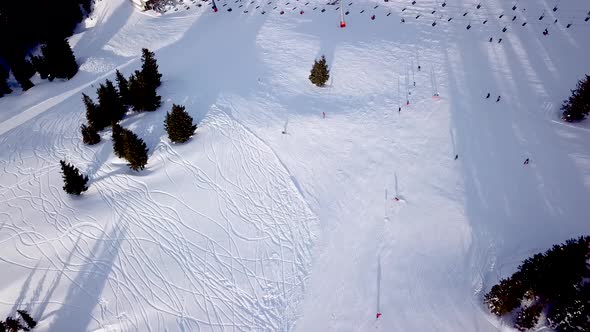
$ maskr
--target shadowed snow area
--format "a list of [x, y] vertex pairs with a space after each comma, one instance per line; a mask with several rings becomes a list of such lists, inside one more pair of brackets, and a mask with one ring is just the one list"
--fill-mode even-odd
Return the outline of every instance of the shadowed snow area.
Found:
[[[41, 81], [25, 94], [18, 90], [0, 99], [0, 318], [26, 307], [39, 322], [39, 331], [507, 331], [506, 323], [489, 314], [482, 302], [483, 294], [501, 278], [511, 274], [522, 259], [569, 238], [589, 233], [590, 161], [590, 120], [576, 124], [561, 123], [559, 107], [579, 79], [590, 72], [588, 38], [590, 23], [583, 20], [590, 7], [586, 0], [562, 2], [554, 13], [554, 1], [521, 2], [517, 11], [510, 0], [485, 1], [480, 10], [470, 1], [417, 1], [344, 1], [346, 28], [339, 29], [339, 6], [313, 0], [215, 1], [220, 11], [214, 14], [208, 1], [160, 15], [138, 11], [126, 0], [103, 0], [70, 40], [81, 71], [70, 81]], [[81, 93], [94, 97], [99, 83], [114, 78], [116, 68], [128, 76], [139, 67], [142, 47], [155, 51], [162, 77], [162, 107], [154, 113], [129, 114], [121, 123], [147, 142], [150, 157], [146, 170], [135, 172], [113, 154], [110, 129], [101, 133], [101, 144], [84, 146], [78, 127], [86, 121]], [[200, 128], [186, 144], [173, 144], [168, 139], [162, 122], [174, 103], [184, 105]], [[68, 197], [62, 189], [59, 160], [65, 158], [90, 177], [90, 189], [80, 197]], [[332, 75], [325, 89], [311, 85], [308, 78], [313, 60], [325, 54]], [[549, 36], [540, 33], [549, 26]]]

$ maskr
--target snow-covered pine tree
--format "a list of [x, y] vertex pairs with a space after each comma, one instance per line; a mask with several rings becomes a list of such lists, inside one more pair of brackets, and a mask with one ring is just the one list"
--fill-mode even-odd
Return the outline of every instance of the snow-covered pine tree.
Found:
[[70, 79], [78, 72], [78, 66], [73, 52], [67, 40], [63, 38], [56, 38], [48, 40], [41, 48], [42, 53], [46, 63], [50, 81], [56, 78]]
[[82, 123], [81, 127], [81, 131], [83, 139], [84, 144], [91, 145], [92, 145], [96, 144], [100, 142], [100, 137], [96, 130], [92, 126], [88, 126]]
[[64, 182], [64, 186], [63, 188], [66, 193], [71, 194], [79, 195], [88, 189], [86, 185], [88, 181], [88, 177], [81, 174], [80, 173], [79, 169], [68, 163], [62, 160], [60, 160], [61, 169]]
[[323, 87], [329, 79], [329, 70], [326, 61], [325, 56], [322, 56], [320, 60], [315, 60], [310, 74], [309, 79], [312, 83], [319, 87]]
[[17, 312], [25, 323], [27, 325], [28, 329], [33, 329], [36, 327], [37, 323], [29, 314], [26, 310], [17, 310]]
[[161, 85], [161, 75], [158, 71], [158, 67], [157, 62], [155, 58], [155, 54], [144, 47], [142, 50], [142, 69], [141, 71], [144, 83], [149, 87], [155, 89]]
[[178, 143], [182, 143], [187, 141], [194, 133], [197, 127], [197, 126], [193, 124], [193, 118], [185, 111], [185, 107], [180, 105], [173, 104], [172, 111], [167, 113], [164, 125], [169, 137], [172, 142]]
[[134, 133], [129, 130], [125, 135], [125, 156], [131, 169], [136, 171], [143, 170], [148, 161], [148, 150], [144, 141], [140, 138]]
[[564, 101], [564, 103], [561, 107], [561, 110], [563, 110], [563, 119], [567, 121], [579, 121], [585, 118], [589, 114], [590, 110], [590, 76], [586, 74], [585, 78], [579, 81], [575, 90], [572, 90], [572, 94], [569, 99]]
[[129, 84], [127, 79], [121, 74], [119, 70], [117, 70], [116, 73], [116, 81], [117, 83], [119, 96], [122, 104], [126, 106], [130, 106]]
[[104, 120], [108, 123], [115, 122], [122, 120], [126, 113], [126, 109], [119, 97], [119, 95], [116, 89], [111, 81], [107, 79], [104, 85], [100, 83], [100, 86], [97, 91], [98, 98], [101, 115], [108, 118]]

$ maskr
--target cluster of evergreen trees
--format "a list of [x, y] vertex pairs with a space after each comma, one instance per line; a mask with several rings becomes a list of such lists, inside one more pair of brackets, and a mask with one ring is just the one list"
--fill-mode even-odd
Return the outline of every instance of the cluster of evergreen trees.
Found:
[[563, 119], [569, 122], [582, 120], [589, 114], [590, 110], [590, 76], [585, 74], [585, 78], [579, 81], [575, 90], [572, 90], [572, 94], [569, 99], [564, 101], [564, 103], [561, 107], [561, 110], [563, 110]]
[[[161, 98], [155, 90], [161, 85], [161, 76], [154, 53], [146, 49], [142, 49], [142, 69], [135, 71], [128, 80], [117, 70], [116, 75], [117, 88], [109, 79], [97, 89], [98, 103], [94, 102], [88, 95], [82, 94], [88, 124], [81, 124], [82, 139], [85, 144], [92, 145], [99, 143], [101, 138], [99, 132], [108, 127], [112, 128], [112, 140], [114, 153], [120, 158], [126, 159], [130, 168], [136, 171], [144, 169], [148, 161], [148, 149], [144, 141], [131, 131], [122, 127], [119, 123], [125, 116], [130, 109], [137, 112], [148, 111], [154, 111], [161, 105]], [[197, 127], [193, 123], [193, 119], [185, 110], [184, 106], [173, 104], [172, 111], [167, 113], [164, 125], [171, 141], [177, 143], [186, 142], [194, 133]], [[80, 173], [78, 169], [64, 161], [60, 161], [64, 180], [64, 190], [69, 194], [79, 195], [88, 189], [87, 184], [88, 178]]]
[[493, 314], [500, 316], [517, 311], [514, 326], [522, 331], [534, 328], [537, 324], [541, 313], [545, 311], [549, 326], [557, 331], [570, 332], [590, 331], [590, 268], [588, 262], [590, 258], [590, 236], [569, 240], [564, 244], [556, 245], [546, 252], [537, 254], [525, 260], [519, 267], [517, 272], [507, 279], [502, 279], [499, 284], [492, 287], [491, 291], [484, 296], [484, 300]]
[[0, 332], [9, 332], [30, 331], [36, 327], [37, 323], [29, 314], [26, 310], [17, 310], [17, 312], [20, 317], [7, 317], [4, 322], [0, 320]]
[[[32, 0], [28, 1], [0, 1], [0, 31], [4, 32], [0, 46], [0, 97], [12, 91], [7, 88], [7, 71], [12, 71], [13, 75], [24, 91], [34, 86], [30, 79], [36, 72], [40, 72], [41, 77], [50, 79], [59, 78], [69, 79], [75, 75], [78, 69], [74, 56], [66, 37], [71, 36], [76, 26], [91, 10], [92, 0], [65, 0], [55, 1]], [[29, 53], [41, 44], [41, 55], [30, 57]]]

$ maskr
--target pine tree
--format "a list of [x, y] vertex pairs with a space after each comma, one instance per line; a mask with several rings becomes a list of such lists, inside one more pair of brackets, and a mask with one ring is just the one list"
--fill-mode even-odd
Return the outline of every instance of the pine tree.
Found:
[[127, 135], [128, 137], [128, 130], [123, 128], [117, 123], [112, 123], [112, 134], [113, 150], [116, 156], [120, 158], [125, 158], [126, 140]]
[[100, 137], [95, 128], [91, 126], [85, 126], [87, 125], [83, 124], [81, 126], [81, 131], [83, 138], [83, 142], [88, 145], [92, 145], [96, 144], [100, 142]]
[[30, 79], [34, 75], [35, 71], [32, 64], [28, 60], [24, 59], [18, 59], [13, 61], [10, 65], [13, 75], [21, 87], [23, 91], [26, 91], [34, 86]]
[[4, 325], [7, 331], [10, 332], [26, 331], [30, 330], [24, 326], [20, 320], [21, 319], [16, 319], [12, 317], [7, 317], [5, 322]]
[[167, 131], [169, 138], [172, 142], [178, 143], [182, 143], [187, 141], [194, 133], [197, 127], [197, 126], [193, 124], [193, 118], [185, 111], [185, 107], [179, 105], [173, 104], [171, 113], [169, 112], [167, 113], [164, 126]]
[[105, 121], [109, 123], [113, 121], [116, 122], [122, 120], [126, 112], [126, 107], [122, 104], [117, 91], [112, 82], [107, 79], [104, 85], [100, 83], [100, 86], [97, 91], [98, 98], [99, 102], [99, 106], [102, 116], [106, 117]]
[[37, 323], [29, 314], [26, 310], [17, 310], [18, 313], [29, 329], [33, 329], [36, 327]]
[[150, 88], [155, 89], [161, 85], [161, 75], [158, 71], [158, 67], [157, 62], [155, 58], [155, 54], [144, 47], [142, 50], [142, 69], [141, 71], [144, 83]]
[[152, 87], [145, 83], [142, 72], [136, 71], [130, 78], [129, 81], [129, 87], [130, 103], [134, 111], [138, 112], [145, 111], [155, 111], [161, 104], [161, 98], [156, 92], [156, 88]]
[[321, 60], [315, 60], [315, 61], [310, 73], [309, 80], [314, 84], [319, 87], [323, 87], [329, 79], [329, 70], [325, 58], [322, 54]]
[[116, 74], [116, 78], [118, 89], [119, 96], [122, 104], [126, 106], [130, 106], [130, 100], [129, 85], [127, 80], [117, 69]]
[[86, 110], [86, 118], [88, 122], [89, 126], [99, 131], [102, 130], [110, 124], [110, 119], [106, 115], [99, 107], [90, 97], [83, 93], [83, 100]]
[[71, 194], [79, 195], [88, 189], [86, 185], [88, 181], [88, 177], [81, 174], [77, 168], [62, 160], [60, 161], [64, 183], [64, 187], [63, 188], [66, 193]]
[[9, 88], [7, 81], [7, 80], [9, 76], [9, 72], [3, 67], [5, 66], [0, 65], [0, 97], [4, 96], [5, 94], [9, 94], [13, 91]]
[[589, 114], [590, 110], [590, 76], [586, 74], [585, 79], [579, 81], [575, 90], [572, 90], [572, 94], [569, 99], [564, 101], [564, 103], [561, 107], [561, 110], [563, 110], [563, 119], [567, 121], [579, 121], [585, 118]]
[[144, 169], [148, 161], [148, 150], [144, 141], [138, 137], [135, 133], [129, 131], [125, 136], [125, 157], [127, 160], [130, 168], [136, 171]]
[[79, 2], [82, 7], [86, 13], [87, 15], [91, 13], [92, 8], [92, 0], [80, 0]]
[[542, 304], [537, 303], [537, 304], [530, 305], [518, 312], [515, 322], [515, 327], [520, 331], [525, 331], [532, 328], [536, 326], [539, 317], [541, 313], [543, 308]]
[[42, 53], [45, 60], [50, 81], [56, 78], [61, 78], [70, 79], [78, 72], [78, 66], [73, 52], [67, 40], [62, 38], [50, 39], [45, 45], [44, 44], [41, 48]]
[[489, 293], [485, 294], [484, 301], [488, 306], [491, 312], [499, 316], [503, 315], [510, 312], [519, 306], [525, 293], [524, 287], [518, 277], [513, 277], [506, 279], [502, 279], [498, 285], [494, 285]]
[[32, 56], [31, 59], [32, 64], [35, 69], [40, 75], [41, 79], [47, 79], [49, 75], [49, 71], [46, 60], [43, 56]]

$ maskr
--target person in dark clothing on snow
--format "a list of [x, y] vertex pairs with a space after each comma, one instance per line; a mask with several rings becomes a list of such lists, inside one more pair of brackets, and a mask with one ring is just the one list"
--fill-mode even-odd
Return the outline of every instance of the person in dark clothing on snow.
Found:
[[455, 160], [459, 159], [458, 158], [458, 154], [455, 155]]
[[503, 38], [499, 38], [498, 43], [501, 43], [502, 39]]
[[501, 98], [501, 96], [498, 96], [497, 100], [495, 101], [498, 102], [499, 102]]
[[419, 72], [421, 70], [421, 66], [419, 64], [418, 69]]
[[490, 44], [492, 42], [493, 40], [493, 39], [491, 36], [489, 39]]
[[489, 99], [490, 97], [490, 93], [488, 93], [486, 97], [486, 99]]
[[528, 165], [529, 163], [529, 158], [526, 158], [524, 162], [524, 165]]

